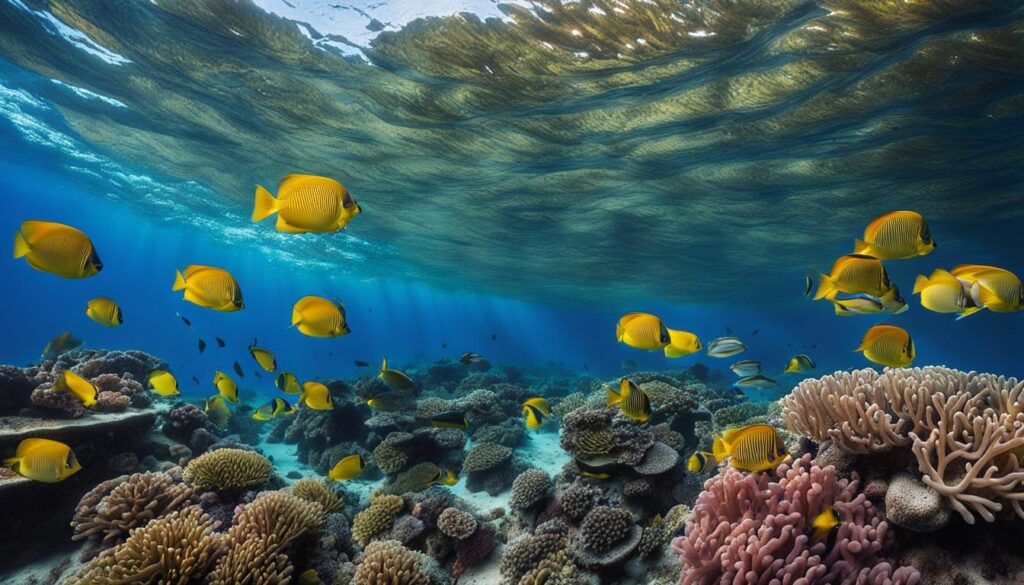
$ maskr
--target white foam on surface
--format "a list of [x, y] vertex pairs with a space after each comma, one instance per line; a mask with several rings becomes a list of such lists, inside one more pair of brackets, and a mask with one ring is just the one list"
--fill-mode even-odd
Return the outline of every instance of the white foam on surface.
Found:
[[132, 61], [119, 54], [104, 47], [89, 37], [83, 32], [63, 22], [51, 13], [44, 10], [37, 11], [30, 8], [20, 0], [6, 0], [11, 4], [38, 17], [42, 24], [50, 33], [61, 37], [74, 46], [112, 65], [124, 65]]

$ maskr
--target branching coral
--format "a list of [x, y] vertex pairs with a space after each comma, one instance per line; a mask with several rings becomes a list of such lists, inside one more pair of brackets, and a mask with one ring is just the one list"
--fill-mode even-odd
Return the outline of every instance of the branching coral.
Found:
[[380, 495], [373, 498], [368, 507], [354, 516], [352, 532], [354, 537], [362, 546], [366, 546], [373, 537], [388, 529], [404, 507], [404, 501], [400, 496], [392, 495]]
[[189, 583], [201, 579], [214, 561], [224, 550], [224, 536], [215, 532], [215, 523], [197, 506], [191, 506], [150, 522], [143, 527], [133, 530], [126, 541], [114, 548], [106, 550], [68, 581], [64, 585], [115, 585], [124, 583], [179, 584]]
[[74, 530], [73, 540], [94, 539], [102, 547], [111, 546], [127, 536], [130, 530], [144, 525], [154, 519], [189, 506], [197, 501], [194, 492], [188, 485], [181, 483], [168, 473], [137, 473], [130, 476], [123, 476], [101, 483], [84, 496], [76, 508], [71, 524]]
[[184, 480], [197, 490], [236, 491], [264, 484], [271, 480], [272, 466], [266, 458], [258, 453], [239, 449], [218, 449], [197, 457], [187, 465], [183, 474]]
[[380, 541], [369, 544], [366, 549], [362, 558], [357, 568], [353, 582], [354, 585], [430, 585], [430, 579], [423, 569], [423, 563], [421, 555], [407, 549], [400, 543], [396, 541]]
[[343, 498], [331, 490], [327, 484], [320, 480], [312, 478], [304, 478], [297, 481], [291, 486], [291, 490], [294, 495], [307, 501], [314, 502], [320, 505], [325, 515], [342, 511], [344, 504]]
[[[699, 497], [684, 536], [673, 540], [673, 548], [683, 565], [681, 585], [706, 585], [742, 582], [753, 583], [804, 583], [808, 585], [913, 585], [919, 582], [919, 573], [911, 567], [895, 568], [882, 557], [895, 538], [874, 507], [857, 489], [857, 483], [837, 479], [831, 467], [821, 468], [813, 463], [809, 454], [789, 465], [784, 463], [777, 470], [779, 480], [773, 480], [768, 473], [748, 474], [729, 468], [709, 480]], [[812, 539], [810, 523], [827, 505], [831, 505], [840, 519], [834, 538]]]
[[889, 369], [880, 374], [872, 370], [841, 372], [818, 379], [803, 380], [782, 402], [784, 418], [789, 429], [817, 440], [831, 439], [837, 446], [851, 453], [872, 453], [908, 446], [916, 458], [923, 482], [941, 494], [966, 522], [973, 523], [977, 515], [990, 522], [1007, 504], [1023, 519], [1024, 475], [1020, 460], [1024, 450], [1024, 385], [1015, 379], [935, 367], [908, 369]]

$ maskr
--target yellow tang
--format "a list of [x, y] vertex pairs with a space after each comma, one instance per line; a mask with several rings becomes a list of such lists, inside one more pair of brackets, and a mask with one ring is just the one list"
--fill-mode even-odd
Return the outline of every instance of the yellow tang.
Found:
[[855, 294], [863, 293], [879, 298], [891, 291], [892, 283], [881, 261], [874, 257], [857, 254], [850, 254], [838, 258], [834, 263], [829, 275], [819, 273], [819, 286], [813, 298], [817, 300], [824, 298], [831, 300], [839, 293]]
[[411, 378], [403, 372], [397, 370], [389, 369], [387, 363], [387, 358], [383, 357], [381, 369], [378, 375], [387, 385], [396, 390], [402, 391], [415, 389], [415, 384]]
[[351, 219], [361, 213], [361, 209], [348, 192], [340, 183], [332, 179], [319, 176], [299, 174], [292, 174], [284, 177], [278, 186], [277, 199], [263, 187], [258, 185], [256, 189], [254, 207], [251, 218], [255, 222], [261, 221], [274, 213], [278, 214], [276, 225], [278, 231], [293, 233], [320, 232], [334, 232], [344, 228]]
[[354, 478], [361, 474], [366, 464], [361, 455], [357, 454], [353, 454], [343, 458], [329, 471], [328, 478], [335, 481], [346, 481]]
[[969, 285], [970, 294], [976, 305], [981, 306], [995, 312], [1014, 312], [1024, 309], [1024, 288], [1019, 278], [1012, 272], [996, 267], [980, 265], [960, 265], [953, 268], [952, 274], [962, 281]]
[[123, 317], [121, 309], [116, 302], [111, 299], [104, 297], [98, 297], [88, 301], [87, 305], [86, 314], [93, 320], [102, 325], [109, 327], [118, 326], [123, 324]]
[[63, 370], [55, 382], [53, 388], [54, 391], [70, 392], [86, 407], [90, 407], [96, 403], [99, 391], [94, 385], [84, 378], [77, 374], [69, 370]]
[[51, 273], [66, 278], [84, 278], [94, 276], [102, 270], [103, 265], [89, 238], [82, 231], [67, 225], [46, 221], [30, 220], [22, 223], [21, 228], [15, 235], [13, 258], [25, 258], [34, 269]]
[[220, 268], [198, 265], [190, 265], [182, 271], [176, 271], [175, 279], [172, 290], [176, 291], [185, 290], [183, 298], [187, 301], [202, 307], [224, 312], [233, 312], [244, 308], [241, 290], [233, 276], [228, 272]]
[[692, 454], [688, 461], [687, 467], [690, 472], [698, 473], [705, 473], [709, 471], [717, 465], [714, 455], [711, 453], [700, 451]]
[[958, 320], [979, 311], [984, 308], [976, 305], [969, 291], [957, 277], [944, 269], [935, 269], [929, 277], [917, 275], [912, 293], [919, 294], [922, 306], [931, 311], [941, 313], [958, 313]]
[[812, 521], [811, 526], [813, 530], [812, 535], [812, 540], [820, 539], [828, 535], [840, 522], [840, 518], [831, 505], [826, 505], [822, 512], [816, 516]]
[[666, 347], [671, 341], [669, 330], [659, 318], [651, 314], [634, 312], [623, 315], [619, 320], [616, 326], [616, 338], [619, 343], [624, 343], [631, 347], [644, 350], [657, 350]]
[[213, 383], [217, 389], [221, 396], [233, 404], [238, 404], [238, 387], [234, 380], [219, 370], [215, 370], [215, 375], [213, 379]]
[[275, 385], [281, 390], [286, 393], [293, 394], [298, 394], [302, 392], [301, 386], [298, 380], [294, 374], [290, 372], [283, 372], [275, 378]]
[[877, 325], [867, 331], [861, 343], [854, 351], [861, 351], [868, 360], [881, 365], [891, 367], [909, 367], [916, 356], [913, 342], [908, 332], [900, 327], [888, 325]]
[[610, 387], [606, 387], [607, 401], [608, 406], [618, 404], [626, 416], [643, 424], [649, 420], [652, 411], [650, 401], [646, 393], [633, 382], [627, 378], [621, 378], [618, 393]]
[[169, 372], [164, 370], [156, 369], [149, 372], [148, 377], [149, 387], [153, 389], [156, 393], [162, 396], [171, 396], [180, 395], [177, 379]]
[[936, 248], [936, 244], [931, 235], [929, 227], [923, 216], [913, 211], [894, 211], [883, 214], [871, 221], [865, 230], [863, 240], [855, 240], [854, 252], [885, 260], [890, 259], [903, 259], [926, 255]]
[[810, 357], [805, 354], [798, 354], [790, 359], [783, 373], [797, 373], [813, 369], [817, 366], [815, 363]]
[[328, 388], [322, 383], [311, 381], [303, 383], [303, 390], [298, 400], [299, 404], [304, 404], [309, 408], [316, 410], [328, 410], [333, 409], [333, 401]]
[[37, 481], [47, 483], [54, 483], [62, 481], [80, 470], [81, 466], [71, 448], [67, 445], [53, 440], [38, 438], [29, 438], [21, 441], [17, 448], [15, 457], [3, 460], [4, 465], [10, 467], [16, 472], [24, 477]]
[[668, 358], [679, 358], [700, 351], [703, 347], [699, 339], [695, 334], [685, 331], [668, 329], [670, 340], [670, 344], [664, 347], [664, 355]]
[[335, 337], [349, 334], [350, 330], [345, 320], [346, 316], [344, 305], [336, 299], [333, 301], [320, 296], [310, 295], [302, 298], [293, 305], [292, 324], [304, 335], [314, 337]]
[[219, 427], [222, 428], [226, 426], [232, 414], [223, 397], [219, 395], [214, 395], [204, 400], [204, 411], [212, 422]]
[[768, 425], [756, 424], [739, 428], [727, 430], [723, 435], [715, 437], [713, 445], [713, 456], [717, 461], [721, 461], [728, 457], [732, 457], [731, 462], [732, 466], [738, 469], [752, 472], [763, 471], [775, 468], [787, 458], [788, 454], [784, 445], [776, 430]]
[[254, 339], [253, 343], [248, 346], [248, 351], [254, 359], [265, 372], [274, 372], [277, 366], [274, 354], [268, 350], [256, 346], [256, 340]]

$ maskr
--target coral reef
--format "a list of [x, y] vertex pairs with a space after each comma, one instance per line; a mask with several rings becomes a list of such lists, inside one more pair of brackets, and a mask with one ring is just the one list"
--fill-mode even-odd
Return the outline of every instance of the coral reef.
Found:
[[322, 510], [324, 515], [340, 512], [344, 506], [344, 499], [336, 493], [323, 481], [311, 478], [304, 478], [295, 482], [291, 487], [292, 494], [304, 500], [319, 504]]
[[586, 515], [568, 549], [575, 561], [585, 567], [602, 567], [621, 563], [637, 548], [642, 535], [642, 529], [636, 525], [632, 514], [627, 509], [605, 506], [597, 506]]
[[396, 541], [379, 541], [369, 545], [357, 567], [353, 581], [354, 585], [430, 585], [431, 579], [422, 569], [423, 559], [421, 555], [407, 549], [400, 543]]
[[511, 494], [508, 501], [509, 507], [515, 510], [526, 510], [543, 501], [547, 496], [552, 487], [552, 482], [547, 473], [536, 469], [528, 469], [519, 475], [513, 482]]
[[265, 456], [253, 451], [226, 448], [209, 452], [194, 459], [186, 466], [182, 478], [200, 492], [208, 490], [231, 492], [261, 485], [271, 480], [272, 466]]
[[405, 506], [403, 499], [399, 496], [393, 495], [380, 495], [374, 497], [368, 507], [355, 515], [352, 528], [352, 536], [363, 546], [368, 545], [372, 538], [390, 528], [395, 519]]

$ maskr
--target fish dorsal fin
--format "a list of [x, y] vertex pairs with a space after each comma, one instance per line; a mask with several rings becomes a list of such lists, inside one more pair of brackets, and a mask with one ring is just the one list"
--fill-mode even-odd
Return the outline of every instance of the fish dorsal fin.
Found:
[[388, 371], [387, 363], [387, 359], [385, 355], [382, 360], [382, 364], [380, 372], [381, 376], [382, 375]]
[[16, 452], [16, 457], [24, 457], [34, 449], [52, 445], [55, 441], [39, 438], [29, 438], [23, 440], [18, 446]]
[[738, 438], [746, 431], [753, 427], [739, 427], [726, 430], [722, 435], [722, 439], [729, 444], [733, 443]]
[[21, 231], [26, 239], [30, 239], [35, 234], [47, 229], [51, 229], [57, 227], [67, 227], [62, 224], [40, 220], [29, 220], [22, 222]]
[[960, 281], [952, 273], [940, 268], [934, 270], [929, 278], [930, 283], [939, 283], [960, 285]]
[[322, 176], [296, 173], [287, 175], [282, 179], [278, 186], [277, 195], [279, 199], [290, 190], [297, 188], [308, 182], [325, 182], [331, 184], [340, 190], [341, 184], [335, 180]]

